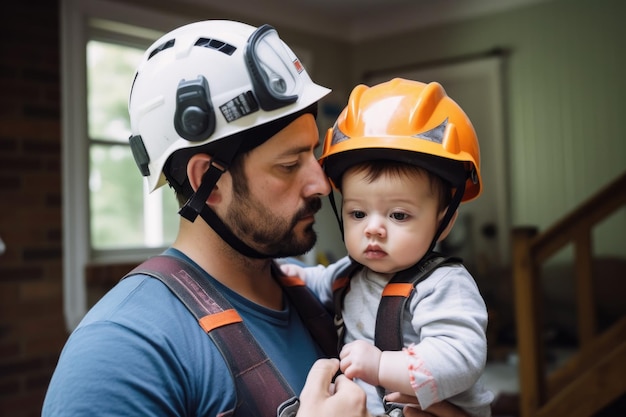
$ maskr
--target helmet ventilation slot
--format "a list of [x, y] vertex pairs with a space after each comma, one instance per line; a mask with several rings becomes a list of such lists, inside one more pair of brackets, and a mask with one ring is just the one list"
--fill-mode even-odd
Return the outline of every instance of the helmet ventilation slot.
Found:
[[219, 40], [207, 38], [201, 38], [196, 41], [195, 46], [199, 46], [217, 50], [226, 54], [230, 56], [234, 53], [237, 48], [232, 45]]

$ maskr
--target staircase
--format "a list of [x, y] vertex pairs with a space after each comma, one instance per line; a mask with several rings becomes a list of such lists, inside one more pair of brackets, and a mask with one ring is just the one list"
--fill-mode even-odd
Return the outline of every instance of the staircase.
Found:
[[[592, 232], [594, 227], [626, 204], [626, 171], [621, 176], [551, 227], [539, 234], [536, 228], [523, 227], [515, 228], [512, 235], [513, 255], [513, 274], [515, 295], [520, 387], [519, 401], [520, 417], [588, 417], [596, 414], [626, 394], [626, 316], [601, 333], [597, 332], [592, 270], [593, 258]], [[575, 255], [574, 260], [576, 297], [579, 349], [568, 361], [548, 375], [545, 369], [544, 350], [542, 339], [540, 268], [544, 263], [568, 244], [573, 244]]]

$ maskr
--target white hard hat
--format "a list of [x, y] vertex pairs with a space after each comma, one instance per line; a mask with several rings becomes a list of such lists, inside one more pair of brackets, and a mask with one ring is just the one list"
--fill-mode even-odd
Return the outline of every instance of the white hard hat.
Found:
[[130, 141], [135, 159], [143, 175], [147, 177], [150, 191], [162, 186], [166, 181], [162, 171], [168, 158], [177, 150], [204, 145], [222, 139], [228, 147], [228, 137], [298, 112], [312, 105], [331, 91], [314, 83], [294, 53], [279, 37], [275, 29], [266, 24], [258, 28], [240, 22], [221, 20], [208, 20], [183, 26], [172, 31], [157, 40], [146, 52], [137, 70], [129, 98], [129, 109], [132, 135]]

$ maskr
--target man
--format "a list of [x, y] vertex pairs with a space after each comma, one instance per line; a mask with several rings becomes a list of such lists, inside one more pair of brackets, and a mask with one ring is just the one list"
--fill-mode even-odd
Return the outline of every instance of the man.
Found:
[[[295, 303], [287, 296], [272, 258], [303, 254], [315, 244], [316, 235], [312, 228], [321, 197], [329, 193], [329, 185], [312, 151], [319, 145], [315, 119], [317, 102], [330, 91], [313, 83], [296, 57], [271, 26], [254, 27], [234, 21], [206, 21], [183, 26], [163, 36], [147, 50], [136, 74], [130, 94], [131, 146], [136, 162], [151, 191], [167, 183], [173, 188], [181, 205], [178, 238], [164, 254], [187, 266], [183, 268], [187, 276], [197, 270], [196, 282], [213, 286], [252, 335], [245, 341], [258, 343], [294, 393], [303, 393], [298, 416], [367, 415], [364, 393], [342, 375], [335, 380], [333, 392], [328, 391], [337, 368], [335, 359], [317, 360], [326, 356], [303, 322]], [[116, 415], [135, 416], [193, 416], [244, 415], [235, 383], [225, 357], [181, 300], [163, 282], [145, 273], [132, 273], [120, 282], [92, 308], [67, 341], [47, 392], [42, 416]], [[251, 397], [264, 381], [253, 381]], [[245, 355], [249, 344], [244, 342], [241, 351], [230, 356]], [[264, 415], [253, 408], [248, 415]]]

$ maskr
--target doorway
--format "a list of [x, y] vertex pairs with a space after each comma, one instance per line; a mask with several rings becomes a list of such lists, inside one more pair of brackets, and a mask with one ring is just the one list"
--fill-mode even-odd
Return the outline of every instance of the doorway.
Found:
[[436, 81], [442, 84], [448, 95], [463, 108], [471, 120], [478, 135], [481, 155], [481, 173], [483, 184], [483, 191], [479, 198], [461, 206], [456, 224], [444, 244], [446, 252], [462, 257], [467, 266], [479, 274], [489, 274], [489, 269], [505, 267], [510, 262], [510, 217], [508, 183], [508, 161], [504, 135], [505, 129], [503, 105], [502, 76], [502, 58], [498, 56], [485, 57], [457, 63], [396, 71], [389, 71], [366, 77], [365, 84], [371, 85], [386, 81], [394, 77], [399, 77], [426, 82]]

